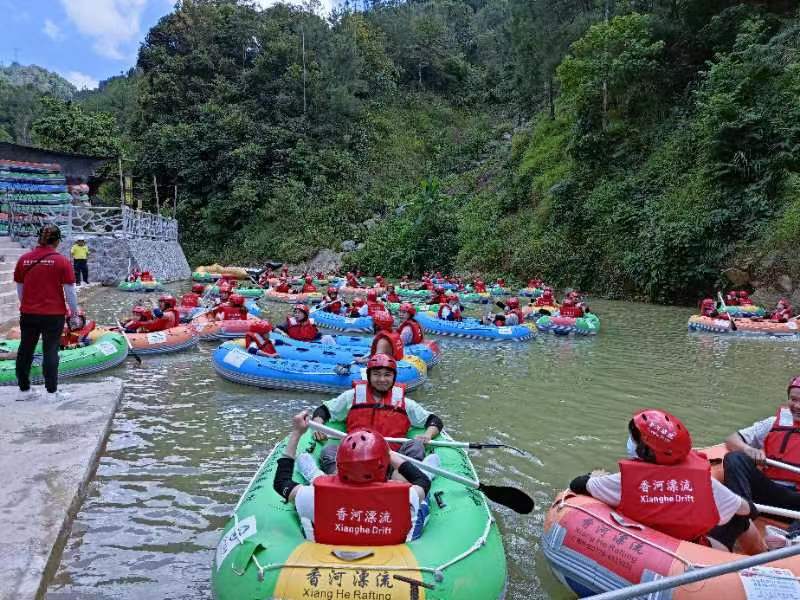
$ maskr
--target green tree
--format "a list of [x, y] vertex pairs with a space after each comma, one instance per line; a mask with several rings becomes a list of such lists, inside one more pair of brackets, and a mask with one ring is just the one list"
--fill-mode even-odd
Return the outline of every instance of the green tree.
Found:
[[41, 115], [33, 124], [32, 128], [34, 144], [48, 149], [102, 156], [117, 156], [120, 146], [120, 141], [113, 116], [106, 113], [87, 114], [78, 104], [68, 101], [61, 101], [51, 97], [46, 97], [42, 100], [43, 110]]

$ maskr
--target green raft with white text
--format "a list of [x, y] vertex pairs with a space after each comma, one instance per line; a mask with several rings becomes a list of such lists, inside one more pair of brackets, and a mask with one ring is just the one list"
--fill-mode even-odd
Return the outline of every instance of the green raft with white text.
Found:
[[[233, 517], [227, 524], [214, 554], [212, 569], [212, 592], [216, 600], [282, 599], [410, 600], [414, 598], [433, 600], [496, 600], [505, 596], [507, 574], [505, 554], [499, 530], [482, 493], [439, 476], [435, 477], [428, 498], [430, 514], [421, 538], [401, 545], [359, 547], [329, 545], [306, 541], [293, 505], [285, 503], [272, 487], [278, 458], [282, 456], [286, 442], [285, 438], [273, 450], [257, 471], [235, 508]], [[443, 468], [471, 479], [477, 479], [472, 463], [463, 449], [436, 447]], [[314, 442], [310, 430], [300, 440], [298, 451], [310, 451], [318, 458], [324, 444]], [[294, 481], [305, 482], [296, 469]], [[328, 423], [340, 430], [343, 424]], [[422, 431], [411, 430], [409, 438]]]

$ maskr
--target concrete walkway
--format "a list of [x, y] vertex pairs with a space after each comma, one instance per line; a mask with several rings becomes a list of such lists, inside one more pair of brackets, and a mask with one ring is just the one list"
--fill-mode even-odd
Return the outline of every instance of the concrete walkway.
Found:
[[59, 389], [70, 394], [70, 398], [58, 404], [44, 400], [14, 402], [15, 387], [0, 387], [0, 518], [1, 540], [0, 544], [0, 600], [27, 600], [43, 597], [48, 581], [58, 564], [75, 516], [80, 508], [106, 442], [113, 418], [122, 396], [122, 380], [111, 377], [101, 382], [59, 385]]

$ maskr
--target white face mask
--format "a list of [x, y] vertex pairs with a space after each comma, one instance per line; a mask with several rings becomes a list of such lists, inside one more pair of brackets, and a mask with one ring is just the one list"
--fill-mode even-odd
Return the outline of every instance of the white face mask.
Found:
[[638, 458], [637, 451], [636, 453], [637, 445], [630, 434], [627, 440], [626, 447], [627, 454], [629, 458], [634, 459]]

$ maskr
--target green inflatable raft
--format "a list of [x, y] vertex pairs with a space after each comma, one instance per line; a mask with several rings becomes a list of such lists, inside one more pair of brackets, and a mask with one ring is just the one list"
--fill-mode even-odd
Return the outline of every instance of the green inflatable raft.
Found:
[[196, 271], [192, 273], [191, 277], [193, 281], [204, 283], [212, 283], [216, 281], [220, 276], [209, 273], [203, 272], [198, 272]]
[[[433, 480], [429, 496], [430, 515], [423, 533], [419, 539], [401, 545], [365, 547], [324, 545], [306, 541], [293, 505], [288, 504], [272, 489], [275, 470], [286, 444], [285, 440], [276, 446], [258, 470], [240, 499], [216, 549], [212, 567], [212, 590], [216, 600], [294, 599], [409, 600], [416, 598], [431, 600], [495, 600], [504, 596], [507, 576], [505, 555], [500, 533], [483, 495], [477, 491], [439, 476]], [[474, 468], [463, 449], [436, 448], [442, 468], [476, 480]], [[318, 458], [324, 444], [314, 443], [309, 430], [300, 441], [299, 451], [311, 451]], [[295, 470], [294, 480], [304, 482], [302, 476]]]
[[[256, 287], [250, 287], [237, 285], [232, 291], [232, 293], [238, 294], [246, 298], [259, 298], [264, 294], [264, 289]], [[215, 285], [211, 285], [206, 288], [206, 293], [218, 295], [220, 289]]]
[[[101, 336], [90, 345], [70, 350], [63, 350], [59, 352], [59, 379], [95, 373], [118, 366], [124, 361], [128, 354], [128, 347], [123, 336], [117, 333], [109, 332]], [[0, 385], [13, 385], [17, 383], [15, 371], [15, 360], [0, 360]], [[31, 383], [36, 384], [44, 383], [41, 364], [41, 354], [42, 348], [40, 342], [35, 351], [40, 356], [34, 356], [34, 362], [31, 372]], [[19, 346], [20, 340], [7, 340], [0, 342], [0, 353], [16, 352]]]

